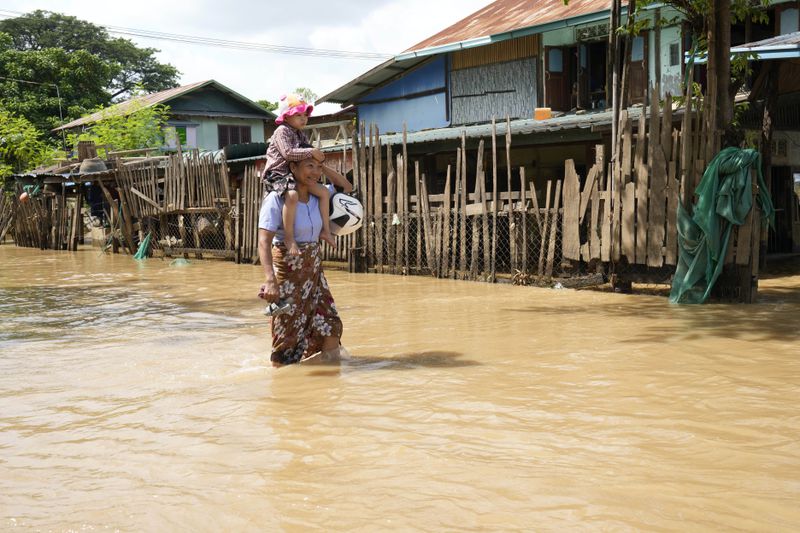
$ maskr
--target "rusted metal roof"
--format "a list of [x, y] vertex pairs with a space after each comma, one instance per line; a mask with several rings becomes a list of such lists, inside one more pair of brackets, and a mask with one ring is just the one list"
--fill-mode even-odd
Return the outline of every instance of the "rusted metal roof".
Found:
[[212, 85], [216, 88], [247, 104], [253, 108], [254, 113], [261, 112], [265, 118], [276, 117], [273, 113], [265, 110], [249, 99], [239, 94], [218, 82], [212, 79], [198, 82], [154, 93], [148, 94], [125, 101], [110, 107], [103, 111], [87, 115], [52, 130], [57, 131], [70, 129], [96, 122], [103, 118], [104, 114], [123, 115], [127, 114], [133, 110], [165, 103], [185, 94], [206, 86]]
[[[316, 102], [353, 103], [362, 95], [371, 91], [421, 64], [432, 56], [461, 49], [483, 46], [506, 40], [566, 27], [608, 19], [609, 0], [571, 0], [566, 7], [563, 0], [498, 0], [445, 29], [404, 52], [385, 62], [318, 99]], [[623, 0], [623, 14], [626, 10], [627, 2]]]
[[732, 54], [752, 53], [757, 55], [757, 60], [782, 59], [795, 58], [800, 57], [800, 31], [769, 38], [759, 41], [744, 44], [731, 48]]
[[609, 0], [571, 0], [566, 6], [564, 0], [497, 0], [438, 33], [409, 48], [406, 52], [419, 51], [424, 49], [498, 34], [572, 18], [593, 13], [608, 11], [610, 6]]

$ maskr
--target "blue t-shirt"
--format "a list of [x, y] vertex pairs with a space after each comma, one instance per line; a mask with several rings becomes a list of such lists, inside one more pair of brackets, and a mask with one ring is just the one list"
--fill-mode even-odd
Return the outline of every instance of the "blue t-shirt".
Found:
[[[318, 242], [322, 226], [322, 220], [319, 208], [319, 199], [310, 193], [308, 203], [298, 202], [295, 214], [294, 231], [296, 243]], [[284, 235], [282, 217], [282, 211], [284, 203], [283, 198], [274, 192], [270, 192], [262, 203], [259, 215], [259, 228], [276, 233], [272, 243], [284, 242]], [[335, 191], [334, 187], [330, 184], [326, 186], [332, 195]]]

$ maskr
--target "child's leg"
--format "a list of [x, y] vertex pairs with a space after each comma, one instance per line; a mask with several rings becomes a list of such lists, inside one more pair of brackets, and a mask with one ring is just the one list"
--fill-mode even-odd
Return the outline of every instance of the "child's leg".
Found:
[[295, 240], [294, 231], [294, 223], [297, 205], [299, 200], [298, 193], [294, 190], [286, 190], [284, 194], [284, 206], [282, 210], [282, 218], [284, 230], [284, 243], [290, 255], [300, 255], [300, 250]]
[[310, 192], [319, 199], [319, 204], [323, 227], [320, 236], [321, 239], [333, 246], [335, 245], [335, 241], [330, 229], [330, 192], [328, 188], [320, 184], [317, 184], [311, 188]]

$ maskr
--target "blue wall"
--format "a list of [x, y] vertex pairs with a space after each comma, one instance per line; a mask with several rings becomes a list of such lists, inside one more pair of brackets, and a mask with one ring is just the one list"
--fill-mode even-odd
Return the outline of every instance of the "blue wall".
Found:
[[448, 106], [447, 83], [447, 56], [440, 56], [396, 80], [368, 94], [358, 102], [359, 120], [368, 124], [373, 123], [377, 124], [381, 133], [401, 132], [405, 121], [409, 132], [450, 126], [447, 113]]

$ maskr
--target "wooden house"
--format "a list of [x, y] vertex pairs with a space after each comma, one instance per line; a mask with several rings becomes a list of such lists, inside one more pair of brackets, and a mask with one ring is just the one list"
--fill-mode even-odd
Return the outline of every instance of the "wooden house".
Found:
[[[138, 97], [118, 104], [108, 109], [106, 113], [126, 113], [144, 106], [150, 106], [158, 104], [169, 106], [170, 112], [168, 127], [173, 130], [183, 149], [216, 150], [231, 145], [265, 141], [265, 132], [270, 124], [274, 124], [275, 115], [264, 109], [256, 103], [214, 80], [207, 80]], [[53, 131], [70, 130], [81, 130], [102, 119], [104, 113], [98, 112], [78, 119], [58, 128]], [[174, 144], [164, 148], [177, 148]]]
[[766, 39], [743, 44], [733, 48], [732, 53], [747, 54], [755, 59], [752, 64], [754, 81], [750, 95], [751, 106], [746, 111], [743, 120], [746, 126], [770, 148], [764, 151], [766, 180], [776, 207], [775, 226], [770, 231], [767, 251], [773, 253], [800, 252], [800, 30], [799, 10], [795, 7], [781, 10], [779, 22], [783, 30], [794, 31]]

